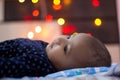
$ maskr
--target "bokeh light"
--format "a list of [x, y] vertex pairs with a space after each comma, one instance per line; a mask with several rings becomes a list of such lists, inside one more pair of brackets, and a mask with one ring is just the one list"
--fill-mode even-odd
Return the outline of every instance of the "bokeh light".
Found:
[[71, 4], [71, 0], [63, 0], [64, 4], [66, 5], [70, 5]]
[[37, 0], [31, 0], [33, 4], [34, 3], [37, 3], [39, 1]]
[[23, 18], [27, 21], [30, 21], [31, 20], [31, 16], [29, 15], [27, 15]]
[[32, 13], [33, 16], [37, 17], [39, 14], [39, 10], [34, 10]]
[[46, 17], [46, 21], [52, 21], [53, 20], [53, 16], [50, 14], [49, 13]]
[[69, 25], [67, 26], [63, 26], [62, 30], [63, 34], [68, 35], [70, 35], [74, 33], [75, 31], [76, 33], [76, 27], [73, 25]]
[[54, 5], [52, 6], [54, 10], [59, 10], [63, 7], [62, 6], [61, 4], [57, 5]]
[[59, 0], [53, 0], [53, 4], [56, 5], [58, 5], [62, 2]]
[[92, 3], [92, 4], [94, 7], [98, 7], [100, 5], [100, 1], [98, 0], [93, 0]]
[[38, 33], [40, 33], [42, 29], [41, 26], [36, 26], [35, 28], [35, 32]]
[[102, 24], [102, 20], [100, 18], [96, 18], [94, 21], [94, 24], [98, 27], [100, 27]]
[[20, 4], [21, 3], [24, 3], [26, 1], [24, 0], [18, 0]]
[[30, 39], [32, 39], [34, 37], [34, 33], [32, 32], [28, 32], [27, 38], [28, 37]]
[[65, 23], [65, 22], [64, 18], [59, 18], [57, 21], [58, 24], [60, 25], [64, 25]]
[[43, 28], [41, 33], [43, 34], [41, 35], [45, 37], [49, 35], [49, 30], [45, 28]]

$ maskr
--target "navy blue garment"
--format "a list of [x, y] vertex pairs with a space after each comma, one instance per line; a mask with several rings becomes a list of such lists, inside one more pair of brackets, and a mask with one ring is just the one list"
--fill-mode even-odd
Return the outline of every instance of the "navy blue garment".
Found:
[[46, 54], [45, 48], [49, 44], [43, 41], [37, 40], [32, 40], [24, 38], [16, 38], [18, 39], [7, 40], [3, 42], [0, 43], [0, 77], [15, 77], [32, 76], [44, 76], [50, 73], [56, 72], [56, 70], [49, 60]]

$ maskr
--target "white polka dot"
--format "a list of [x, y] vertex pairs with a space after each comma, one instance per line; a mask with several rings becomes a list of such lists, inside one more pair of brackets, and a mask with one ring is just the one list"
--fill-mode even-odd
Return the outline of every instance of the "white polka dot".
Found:
[[40, 69], [40, 66], [37, 66], [38, 69]]
[[15, 69], [15, 65], [12, 65], [12, 68]]
[[10, 57], [12, 57], [11, 53], [9, 56]]
[[8, 65], [10, 65], [10, 62], [7, 62]]
[[47, 73], [48, 72], [51, 70], [47, 69]]
[[45, 62], [44, 64], [45, 68], [47, 65]]
[[8, 70], [8, 73], [11, 73], [11, 70]]
[[34, 51], [35, 51], [35, 48], [31, 49]]
[[37, 54], [37, 52], [34, 52], [34, 54]]
[[9, 66], [5, 65], [5, 69], [8, 69], [8, 67]]
[[29, 60], [28, 63], [31, 63]]
[[34, 60], [35, 61], [37, 61], [36, 57]]
[[15, 73], [18, 73], [18, 70], [16, 68]]
[[4, 71], [2, 70], [0, 70], [0, 72], [2, 75]]
[[42, 68], [42, 71], [46, 70], [44, 69], [46, 68]]
[[35, 63], [31, 64], [34, 66], [35, 66]]
[[27, 46], [22, 47], [25, 49], [26, 47]]
[[42, 61], [40, 61], [40, 64], [42, 64]]

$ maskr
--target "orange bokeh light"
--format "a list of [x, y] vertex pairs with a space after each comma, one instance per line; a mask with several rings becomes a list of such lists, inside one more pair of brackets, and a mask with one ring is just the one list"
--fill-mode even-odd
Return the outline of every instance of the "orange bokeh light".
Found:
[[62, 5], [60, 4], [58, 5], [53, 5], [53, 9], [56, 10], [60, 10], [62, 7]]
[[37, 16], [39, 15], [39, 10], [34, 10], [32, 13], [32, 15], [36, 17]]

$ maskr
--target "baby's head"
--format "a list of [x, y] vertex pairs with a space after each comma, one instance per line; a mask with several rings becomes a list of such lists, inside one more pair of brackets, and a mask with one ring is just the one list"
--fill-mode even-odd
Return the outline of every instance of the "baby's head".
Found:
[[49, 59], [53, 65], [54, 65], [57, 70], [62, 70], [74, 68], [80, 68], [89, 67], [106, 66], [110, 66], [111, 64], [111, 57], [108, 51], [104, 45], [97, 39], [84, 33], [81, 33], [77, 34], [69, 36], [60, 36], [58, 37], [51, 43], [46, 47], [46, 51]]

